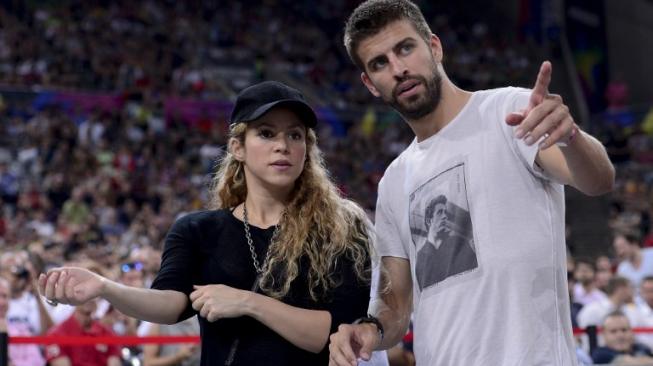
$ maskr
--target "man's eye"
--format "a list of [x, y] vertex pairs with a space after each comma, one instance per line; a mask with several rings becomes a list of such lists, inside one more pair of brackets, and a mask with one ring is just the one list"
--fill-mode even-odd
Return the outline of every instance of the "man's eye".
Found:
[[406, 54], [410, 52], [413, 48], [413, 46], [409, 44], [405, 44], [407, 45], [403, 45], [400, 50], [402, 54]]
[[383, 60], [376, 60], [378, 61], [374, 61], [371, 66], [372, 66], [372, 70], [378, 70], [384, 66], [385, 66], [386, 62]]

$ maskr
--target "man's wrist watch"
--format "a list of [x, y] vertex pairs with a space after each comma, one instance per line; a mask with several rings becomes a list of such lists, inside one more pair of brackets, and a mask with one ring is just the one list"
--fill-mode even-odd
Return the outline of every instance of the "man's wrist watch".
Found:
[[380, 341], [382, 341], [384, 336], [384, 329], [379, 319], [373, 316], [368, 314], [366, 317], [362, 317], [357, 319], [352, 323], [355, 324], [363, 324], [367, 323], [374, 324], [377, 328], [378, 333]]

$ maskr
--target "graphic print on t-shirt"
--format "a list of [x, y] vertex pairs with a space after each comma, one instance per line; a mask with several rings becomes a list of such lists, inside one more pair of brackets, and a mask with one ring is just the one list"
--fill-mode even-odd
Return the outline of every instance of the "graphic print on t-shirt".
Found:
[[478, 262], [474, 242], [473, 228], [470, 214], [465, 181], [465, 163], [459, 163], [438, 173], [417, 189], [409, 197], [409, 221], [413, 243], [416, 247], [416, 259], [415, 274], [420, 291], [435, 285], [453, 276], [460, 275], [478, 268]]

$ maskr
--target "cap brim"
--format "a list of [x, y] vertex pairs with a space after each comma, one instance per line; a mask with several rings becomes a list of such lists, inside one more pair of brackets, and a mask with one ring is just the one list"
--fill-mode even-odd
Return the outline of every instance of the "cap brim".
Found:
[[283, 106], [288, 108], [298, 115], [300, 119], [307, 127], [314, 128], [317, 123], [317, 116], [311, 107], [305, 103], [298, 100], [289, 99], [285, 100], [281, 100], [266, 104], [261, 106], [248, 115], [247, 117], [234, 122], [249, 122], [258, 119], [271, 109], [278, 106]]

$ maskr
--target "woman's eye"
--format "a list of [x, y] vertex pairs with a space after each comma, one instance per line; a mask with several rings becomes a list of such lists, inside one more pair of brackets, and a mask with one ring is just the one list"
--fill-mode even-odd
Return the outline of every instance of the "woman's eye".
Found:
[[301, 133], [297, 132], [294, 132], [290, 134], [290, 138], [293, 140], [294, 140], [298, 141], [303, 139], [303, 135]]
[[259, 131], [259, 136], [263, 137], [264, 138], [272, 138], [274, 135], [272, 131], [264, 129]]

